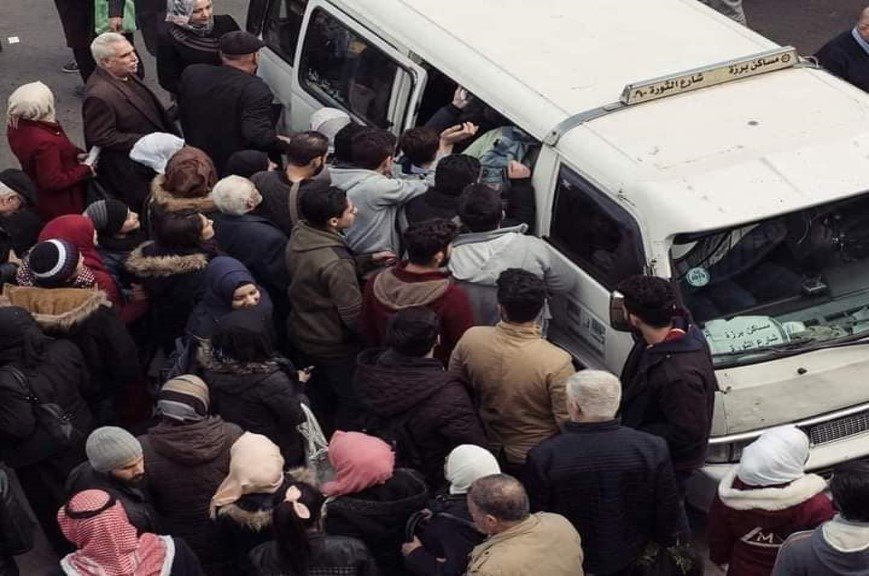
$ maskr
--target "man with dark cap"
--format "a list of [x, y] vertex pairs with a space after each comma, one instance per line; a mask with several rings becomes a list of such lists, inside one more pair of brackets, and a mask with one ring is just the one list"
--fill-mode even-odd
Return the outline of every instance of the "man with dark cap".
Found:
[[19, 258], [25, 254], [37, 241], [43, 222], [34, 209], [36, 197], [36, 190], [30, 178], [21, 170], [8, 169], [0, 172], [0, 283], [11, 282], [17, 270]]
[[187, 144], [204, 150], [212, 159], [219, 174], [223, 172], [226, 162], [234, 152], [247, 149], [261, 150], [279, 159], [286, 138], [277, 134], [275, 127], [277, 117], [272, 108], [273, 94], [263, 80], [255, 75], [258, 67], [259, 51], [264, 45], [256, 36], [244, 31], [234, 31], [223, 35], [219, 41], [219, 50], [222, 66], [218, 67], [206, 64], [195, 64], [187, 67], [181, 76], [178, 92], [180, 119]]
[[132, 278], [124, 267], [124, 263], [131, 252], [147, 239], [142, 231], [138, 214], [129, 208], [121, 201], [112, 198], [108, 198], [91, 203], [83, 213], [90, 218], [98, 235], [98, 250], [106, 267], [119, 287], [126, 291], [132, 289]]
[[668, 445], [678, 485], [683, 495], [687, 478], [704, 463], [711, 427], [715, 393], [717, 384], [709, 348], [701, 331], [677, 305], [673, 288], [667, 280], [658, 277], [636, 275], [619, 282], [618, 290], [623, 295], [627, 319], [635, 334], [636, 342], [624, 365], [620, 380], [623, 386], [622, 400], [619, 411], [623, 425], [664, 438]]
[[157, 411], [160, 419], [159, 424], [149, 429], [147, 435], [139, 437], [149, 476], [149, 487], [154, 497], [154, 503], [163, 520], [166, 532], [184, 539], [197, 554], [208, 573], [213, 573], [212, 568], [220, 564], [223, 556], [219, 547], [213, 545], [216, 537], [216, 524], [209, 519], [209, 503], [217, 488], [229, 472], [230, 448], [244, 431], [236, 425], [226, 422], [218, 416], [209, 416], [210, 398], [208, 387], [202, 379], [193, 375], [181, 375], [164, 383], [158, 396]]
[[138, 440], [123, 428], [110, 426], [95, 429], [89, 436], [84, 447], [88, 460], [72, 470], [66, 484], [67, 493], [69, 497], [83, 490], [98, 489], [108, 492], [122, 504], [131, 524], [136, 527], [138, 533], [163, 533], [158, 516], [151, 503], [151, 498], [145, 483], [145, 468], [142, 447]]

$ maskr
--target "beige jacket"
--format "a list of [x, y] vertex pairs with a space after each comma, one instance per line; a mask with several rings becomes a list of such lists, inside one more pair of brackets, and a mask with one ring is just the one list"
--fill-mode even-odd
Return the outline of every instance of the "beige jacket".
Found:
[[525, 327], [500, 321], [495, 327], [479, 326], [467, 330], [452, 353], [449, 370], [472, 387], [487, 436], [496, 454], [502, 450], [510, 463], [524, 464], [527, 452], [542, 441], [559, 432], [559, 426], [568, 419], [565, 398], [565, 381], [574, 371], [569, 354], [542, 338], [539, 327]]
[[526, 576], [530, 575], [551, 576], [583, 576], [583, 556], [580, 537], [570, 522], [560, 515], [548, 513], [538, 513], [530, 516], [524, 521], [506, 531], [491, 537], [472, 550], [467, 572], [467, 576]]

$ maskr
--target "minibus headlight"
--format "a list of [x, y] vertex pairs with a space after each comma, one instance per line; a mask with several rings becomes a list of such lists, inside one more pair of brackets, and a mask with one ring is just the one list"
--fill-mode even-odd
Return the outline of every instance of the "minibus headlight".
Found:
[[752, 438], [747, 440], [734, 442], [710, 444], [707, 450], [706, 462], [712, 464], [720, 464], [739, 463], [743, 449], [756, 439]]

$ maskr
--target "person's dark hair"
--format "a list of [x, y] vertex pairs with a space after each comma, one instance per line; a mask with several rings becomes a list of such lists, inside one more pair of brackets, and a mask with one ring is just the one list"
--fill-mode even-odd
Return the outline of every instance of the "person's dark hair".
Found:
[[500, 193], [492, 187], [486, 184], [471, 184], [466, 187], [459, 198], [457, 213], [463, 225], [473, 232], [482, 232], [497, 229], [502, 220], [503, 212], [503, 206]]
[[433, 162], [436, 158], [440, 142], [439, 134], [434, 128], [423, 126], [419, 126], [405, 131], [401, 136], [398, 143], [398, 148], [414, 165], [421, 166], [428, 163]]
[[438, 192], [451, 196], [460, 196], [466, 187], [476, 182], [480, 175], [481, 167], [479, 160], [474, 157], [462, 154], [453, 154], [443, 158], [438, 162], [435, 172], [435, 188]]
[[304, 194], [300, 195], [299, 206], [302, 217], [312, 226], [319, 228], [326, 228], [328, 221], [334, 217], [339, 219], [347, 207], [348, 202], [345, 191], [338, 188], [319, 181], [314, 181], [305, 187]]
[[436, 344], [440, 329], [437, 313], [428, 308], [420, 306], [405, 308], [398, 311], [388, 320], [384, 341], [384, 345], [393, 349], [403, 356], [422, 357], [429, 353]]
[[512, 322], [522, 323], [534, 321], [539, 315], [545, 303], [546, 293], [544, 281], [532, 273], [518, 268], [509, 268], [501, 272], [497, 280], [497, 301], [503, 308], [508, 320]]
[[177, 211], [165, 211], [155, 206], [152, 215], [153, 230], [156, 243], [162, 249], [190, 249], [200, 246], [203, 227], [203, 219], [201, 214], [195, 210], [189, 209]]
[[505, 474], [493, 474], [475, 480], [469, 489], [468, 496], [483, 513], [490, 515], [499, 520], [510, 522], [518, 522], [526, 519], [530, 513], [530, 506], [527, 494], [521, 483], [513, 477]]
[[353, 165], [364, 169], [375, 170], [390, 156], [395, 155], [396, 139], [392, 133], [386, 130], [375, 128], [368, 128], [358, 134], [352, 139], [351, 150], [351, 161]]
[[429, 265], [437, 253], [446, 250], [458, 234], [458, 227], [453, 223], [444, 219], [432, 219], [410, 225], [403, 235], [409, 261], [414, 264], [421, 265]]
[[271, 360], [275, 354], [273, 339], [270, 328], [261, 312], [255, 309], [243, 308], [234, 311], [220, 318], [219, 322], [212, 336], [211, 344], [215, 355], [219, 360], [243, 363], [258, 363]]
[[856, 522], [869, 522], [869, 459], [864, 459], [843, 463], [834, 468], [833, 474], [830, 484], [833, 502], [846, 520]]
[[327, 137], [319, 132], [313, 131], [307, 131], [294, 134], [285, 148], [285, 152], [288, 162], [296, 166], [305, 166], [316, 158], [325, 156], [328, 152], [329, 142]]
[[675, 314], [676, 300], [674, 291], [670, 283], [665, 279], [653, 276], [635, 275], [622, 280], [616, 288], [624, 297], [624, 305], [628, 312], [637, 316], [648, 325], [657, 328], [662, 328], [670, 325]]
[[352, 143], [354, 138], [359, 134], [368, 128], [355, 122], [350, 122], [338, 131], [335, 135], [333, 140], [334, 152], [334, 161], [345, 163], [352, 163]]
[[272, 531], [280, 562], [286, 571], [293, 574], [308, 574], [311, 557], [311, 549], [307, 533], [309, 529], [316, 526], [320, 518], [324, 497], [314, 486], [303, 482], [292, 483], [288, 488], [295, 487], [300, 491], [299, 503], [304, 505], [310, 511], [310, 518], [304, 519], [299, 517], [296, 513], [292, 503], [284, 501], [273, 509], [272, 518]]

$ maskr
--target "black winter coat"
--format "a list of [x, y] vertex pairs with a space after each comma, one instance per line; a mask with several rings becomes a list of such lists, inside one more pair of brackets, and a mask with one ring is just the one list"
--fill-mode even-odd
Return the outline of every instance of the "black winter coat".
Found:
[[273, 94], [264, 81], [256, 76], [228, 66], [213, 66], [206, 64], [194, 64], [185, 68], [178, 86], [178, 100], [181, 123], [187, 144], [202, 149], [212, 158], [218, 173], [222, 173], [229, 156], [236, 151], [254, 149], [276, 154], [282, 153], [282, 144], [275, 129], [277, 117], [272, 108]]
[[566, 422], [563, 433], [540, 444], [529, 452], [524, 471], [524, 481], [534, 511], [545, 511], [561, 514], [573, 524], [582, 538], [585, 570], [595, 574], [608, 574], [622, 570], [636, 559], [651, 539], [666, 547], [675, 545], [677, 535], [684, 526], [684, 514], [666, 444], [661, 438], [622, 426], [615, 420], [598, 423]]
[[84, 459], [84, 440], [93, 428], [93, 418], [80, 392], [89, 386], [90, 376], [84, 358], [78, 348], [70, 342], [58, 339], [47, 344], [41, 362], [35, 367], [23, 367], [16, 361], [2, 362], [4, 366], [10, 364], [18, 368], [26, 378], [29, 386], [42, 402], [55, 402], [71, 417], [71, 423], [81, 434], [80, 442], [62, 451], [37, 421], [31, 404], [25, 397], [17, 380], [7, 370], [0, 370], [0, 453], [4, 462], [12, 468], [25, 467], [50, 458], [69, 462], [69, 453], [75, 453]]
[[452, 220], [457, 217], [458, 203], [458, 196], [449, 195], [438, 191], [435, 187], [430, 187], [425, 193], [410, 200], [405, 206], [404, 210], [408, 223], [411, 224], [437, 218], [442, 218], [448, 220]]
[[221, 416], [225, 421], [237, 424], [244, 430], [266, 436], [279, 447], [287, 468], [304, 464], [304, 451], [301, 434], [295, 428], [305, 420], [300, 403], [300, 397], [297, 393], [293, 382], [280, 366], [273, 362], [244, 364], [226, 363], [207, 360], [204, 380], [209, 384], [211, 399], [211, 411]]
[[363, 541], [376, 560], [380, 572], [387, 576], [395, 576], [409, 574], [404, 568], [400, 548], [404, 540], [405, 525], [412, 514], [424, 508], [427, 498], [427, 491], [424, 480], [413, 470], [399, 468], [387, 482], [356, 493], [338, 497], [326, 504], [325, 530], [326, 534], [356, 537]]
[[142, 376], [136, 344], [125, 325], [107, 299], [105, 293], [88, 289], [53, 289], [34, 287], [13, 287], [5, 291], [13, 305], [21, 307], [29, 311], [46, 334], [68, 340], [75, 344], [83, 354], [90, 376], [87, 386], [81, 389], [84, 399], [95, 409], [100, 400], [117, 397], [129, 385], [140, 380]]
[[162, 522], [153, 505], [153, 500], [150, 494], [146, 480], [139, 486], [134, 486], [119, 480], [106, 473], [96, 472], [89, 462], [83, 462], [71, 472], [66, 484], [66, 489], [68, 497], [85, 490], [94, 489], [106, 491], [114, 496], [123, 506], [130, 522], [137, 530], [138, 534], [147, 533], [164, 534]]
[[22, 554], [32, 549], [34, 541], [35, 524], [28, 513], [26, 504], [21, 500], [13, 486], [9, 477], [5, 470], [0, 469], [0, 576], [17, 575], [18, 571], [11, 556]]
[[174, 254], [159, 250], [154, 242], [146, 242], [132, 252], [126, 262], [126, 268], [145, 288], [149, 297], [149, 317], [156, 341], [165, 350], [173, 350], [175, 339], [184, 335], [189, 314], [204, 295], [204, 273], [210, 258], [204, 250], [193, 250]]
[[180, 424], [162, 423], [148, 430], [148, 434], [139, 437], [143, 452], [154, 507], [161, 516], [166, 532], [184, 539], [197, 554], [204, 566], [219, 565], [223, 556], [220, 549], [214, 545], [217, 530], [208, 513], [210, 501], [220, 484], [229, 473], [230, 447], [243, 433], [242, 429], [217, 417], [211, 417], [201, 422]]
[[[190, 35], [191, 33], [169, 24], [168, 29], [160, 38], [157, 54], [157, 75], [160, 86], [170, 93], [177, 93], [179, 81], [184, 70], [187, 66], [194, 64], [207, 64], [219, 66], [221, 62], [218, 52], [213, 50], [198, 49], [190, 45], [183, 44], [176, 38], [173, 32]], [[231, 15], [214, 15], [212, 32], [207, 37], [217, 39], [228, 32], [239, 30], [239, 26]]]
[[818, 61], [822, 66], [835, 75], [869, 93], [869, 56], [852, 35], [853, 31], [849, 30], [838, 35], [822, 47], [816, 54]]
[[667, 442], [675, 471], [688, 473], [703, 464], [711, 428], [714, 399], [717, 383], [708, 346], [700, 330], [694, 325], [687, 325], [680, 316], [676, 323], [688, 332], [681, 338], [663, 342], [650, 347], [642, 340], [637, 341], [627, 359], [621, 375], [623, 391], [620, 413], [623, 425], [663, 437]]
[[377, 348], [364, 351], [358, 356], [354, 387], [367, 409], [387, 426], [406, 420], [406, 428], [420, 458], [419, 466], [430, 487], [439, 488], [445, 483], [443, 467], [446, 457], [452, 449], [461, 444], [487, 445], [485, 433], [465, 386], [446, 372], [438, 359], [407, 357], [388, 349]]
[[[310, 569], [316, 572], [317, 576], [378, 576], [376, 564], [362, 541], [355, 538], [325, 535], [321, 533], [308, 533], [308, 540], [311, 548]], [[256, 547], [249, 554], [254, 576], [306, 576], [292, 571], [290, 567], [285, 567], [281, 561], [275, 542], [267, 542]]]
[[266, 218], [250, 214], [239, 216], [218, 213], [213, 215], [215, 235], [220, 250], [227, 255], [235, 258], [245, 265], [260, 285], [267, 289], [273, 302], [285, 299], [289, 281], [285, 256], [288, 238], [279, 228]]
[[[466, 573], [470, 553], [474, 547], [482, 543], [487, 537], [475, 528], [469, 511], [466, 494], [456, 494], [439, 498], [428, 504], [433, 516], [417, 533], [423, 545], [405, 558], [405, 565], [417, 576], [460, 576]], [[446, 562], [439, 562], [437, 558], [443, 558]]]

